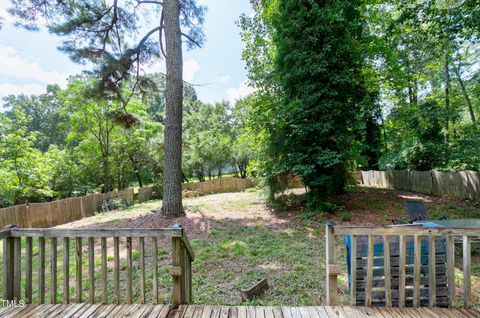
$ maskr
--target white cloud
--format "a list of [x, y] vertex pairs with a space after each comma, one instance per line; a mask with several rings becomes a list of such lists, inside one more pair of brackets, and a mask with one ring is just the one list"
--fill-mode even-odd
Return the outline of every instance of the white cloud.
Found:
[[199, 71], [200, 67], [196, 59], [190, 59], [183, 63], [183, 79], [188, 82], [192, 81], [194, 78], [196, 73]]
[[34, 83], [15, 85], [17, 84], [4, 83], [6, 84], [0, 84], [0, 97], [6, 96], [12, 94], [16, 95], [21, 94], [29, 95], [34, 94], [41, 94], [46, 92], [46, 87], [47, 86]]
[[0, 16], [3, 20], [2, 22], [10, 23], [14, 22], [14, 20], [12, 16], [7, 12], [7, 10], [10, 6], [10, 3], [7, 1], [3, 1], [5, 2], [0, 2]]
[[216, 76], [214, 81], [217, 83], [227, 83], [229, 81], [230, 77], [230, 75], [224, 75], [220, 76]]
[[248, 85], [248, 81], [245, 81], [240, 84], [238, 88], [230, 88], [226, 90], [225, 94], [228, 101], [232, 104], [236, 102], [238, 100], [242, 98], [247, 96], [255, 91], [256, 90], [252, 87]]
[[63, 73], [56, 71], [48, 71], [43, 69], [37, 62], [26, 56], [12, 47], [4, 47], [0, 47], [0, 75], [12, 78], [32, 81], [47, 84], [58, 84], [63, 86], [67, 83], [68, 74]]

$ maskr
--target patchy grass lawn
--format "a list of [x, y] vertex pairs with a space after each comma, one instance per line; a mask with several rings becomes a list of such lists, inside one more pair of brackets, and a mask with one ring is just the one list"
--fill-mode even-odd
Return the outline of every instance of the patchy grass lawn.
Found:
[[[169, 220], [155, 218], [151, 211], [161, 205], [161, 201], [153, 201], [131, 207], [124, 211], [104, 213], [59, 227], [136, 227], [140, 228], [159, 227], [168, 227], [175, 223], [183, 224], [196, 255], [193, 265], [193, 288], [194, 302], [200, 304], [224, 304], [229, 305], [248, 304], [271, 305], [315, 305], [324, 303], [325, 284], [324, 223], [329, 219], [341, 224], [387, 225], [392, 218], [408, 219], [402, 203], [406, 199], [420, 199], [425, 201], [429, 214], [433, 218], [446, 214], [453, 218], [480, 218], [480, 204], [476, 203], [421, 195], [405, 192], [354, 187], [332, 200], [343, 209], [336, 212], [311, 214], [302, 211], [304, 197], [301, 190], [293, 190], [289, 196], [292, 205], [283, 212], [268, 210], [259, 191], [219, 194], [184, 200], [187, 215]], [[168, 272], [171, 261], [171, 243], [167, 240], [161, 240], [158, 252], [160, 269], [160, 302], [168, 302], [170, 298], [171, 279]], [[249, 303], [242, 303], [239, 290], [249, 286], [266, 276], [270, 287], [262, 297]], [[472, 248], [475, 255], [472, 265], [474, 277], [472, 290], [478, 304], [480, 287], [480, 267], [478, 243], [473, 243]], [[113, 260], [112, 241], [108, 240], [109, 293], [113, 294]], [[340, 301], [348, 302], [348, 286], [346, 274], [339, 276]], [[134, 283], [138, 286], [139, 266], [138, 242], [133, 242]], [[148, 268], [152, 254], [151, 243], [147, 240], [147, 301], [151, 295], [151, 272]], [[74, 241], [70, 249], [71, 261], [70, 273], [71, 295], [75, 295]], [[88, 295], [87, 273], [88, 269], [86, 245], [83, 254], [84, 300]], [[96, 254], [97, 297], [100, 301], [100, 250]], [[343, 269], [345, 263], [344, 242], [339, 240], [340, 253], [338, 257]], [[125, 255], [121, 254], [122, 273], [122, 287], [126, 278], [126, 264]], [[456, 272], [458, 287], [462, 285], [462, 274], [460, 270]], [[49, 271], [49, 243], [47, 239], [47, 278]], [[134, 300], [139, 298], [139, 289], [134, 287]], [[59, 257], [58, 272], [62, 271], [61, 257]], [[58, 254], [62, 255], [62, 245], [60, 241]], [[459, 303], [461, 303], [461, 289], [458, 289]], [[62, 293], [59, 287], [59, 301]], [[34, 269], [34, 282], [37, 276]], [[59, 286], [63, 280], [59, 277]], [[50, 288], [47, 282], [47, 293]], [[121, 295], [127, 294], [122, 290]], [[457, 252], [461, 255], [461, 248]]]

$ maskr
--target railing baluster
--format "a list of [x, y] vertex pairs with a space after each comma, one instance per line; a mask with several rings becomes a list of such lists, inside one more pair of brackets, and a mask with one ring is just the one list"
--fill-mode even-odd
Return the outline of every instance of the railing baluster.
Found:
[[356, 274], [357, 270], [357, 237], [356, 235], [352, 235], [350, 236], [351, 240], [351, 260], [350, 264], [351, 272], [351, 278], [350, 283], [351, 283], [350, 287], [351, 303], [352, 306], [356, 306], [356, 284], [357, 278]]
[[50, 303], [52, 304], [56, 304], [57, 302], [57, 238], [52, 236], [51, 241], [51, 271], [50, 275], [51, 285], [51, 296]]
[[140, 237], [139, 240], [140, 260], [140, 303], [143, 304], [145, 303], [145, 250], [144, 237]]
[[17, 237], [19, 238], [14, 238], [14, 267], [13, 288], [13, 299], [17, 302], [21, 300], [21, 238]]
[[406, 256], [406, 236], [404, 235], [400, 235], [399, 238], [399, 279], [398, 302], [398, 306], [401, 307], [405, 307], [405, 280], [406, 272], [405, 274]]
[[185, 249], [185, 254], [187, 273], [187, 277], [186, 281], [187, 289], [187, 297], [186, 302], [191, 304], [193, 296], [192, 293], [192, 269], [190, 257], [188, 253], [187, 249]]
[[365, 305], [367, 306], [371, 306], [372, 304], [372, 293], [373, 273], [373, 269], [374, 247], [374, 235], [369, 235], [368, 238], [368, 249], [367, 270], [367, 277], [365, 297]]
[[447, 244], [446, 248], [447, 258], [447, 271], [448, 287], [449, 303], [449, 307], [451, 308], [455, 307], [455, 275], [455, 249], [453, 236], [449, 235], [447, 237]]
[[432, 235], [432, 236], [429, 237], [428, 260], [428, 264], [429, 286], [429, 307], [434, 307], [436, 304], [436, 262], [435, 258], [436, 250], [436, 237]]
[[120, 282], [119, 273], [120, 269], [119, 252], [119, 237], [114, 237], [114, 281], [115, 289], [116, 303], [119, 304], [120, 302]]
[[82, 238], [77, 236], [76, 241], [76, 302], [81, 304], [82, 300]]
[[39, 304], [44, 304], [45, 302], [45, 238], [43, 237], [39, 237], [39, 268], [38, 283], [38, 287], [39, 291], [38, 292], [39, 296], [38, 301]]
[[[109, 236], [114, 238], [114, 281], [117, 304], [121, 302], [120, 291], [120, 237], [115, 235], [123, 233], [128, 233], [132, 235], [126, 237], [126, 290], [125, 295], [127, 303], [132, 304], [138, 289], [133, 290], [134, 286], [134, 261], [140, 272], [138, 276], [139, 280], [138, 303], [145, 304], [149, 293], [146, 289], [149, 266], [146, 262], [149, 258], [149, 251], [145, 250], [145, 239], [152, 238], [152, 259], [153, 281], [152, 302], [158, 304], [158, 238], [151, 229], [145, 232], [138, 230], [123, 229], [119, 232], [106, 230], [86, 232], [58, 229], [15, 229], [15, 232], [3, 232], [1, 237], [4, 241], [3, 257], [4, 263], [4, 299], [19, 301], [24, 299], [26, 303], [57, 304], [59, 302], [65, 304], [54, 306], [59, 309], [72, 302], [82, 303], [86, 292], [83, 288], [83, 260], [88, 262], [88, 302], [92, 304], [100, 300], [95, 297], [96, 270], [95, 257], [95, 248], [101, 249], [102, 303], [108, 304], [108, 254], [107, 241]], [[178, 293], [174, 293], [181, 304], [192, 302], [192, 272], [191, 262], [194, 256], [187, 238], [181, 233], [168, 229], [168, 233], [172, 233], [172, 238], [174, 242], [174, 260], [171, 274], [175, 277]], [[75, 239], [75, 296], [70, 297], [70, 238]], [[37, 290], [33, 291], [33, 273], [34, 241], [38, 237], [38, 273], [35, 277]], [[139, 259], [133, 257], [133, 237], [139, 238], [138, 245]], [[26, 245], [25, 256], [25, 272], [23, 272], [22, 255], [22, 243], [24, 236]], [[83, 249], [84, 237], [88, 242], [87, 247], [88, 251]], [[63, 263], [58, 268], [61, 256]], [[63, 294], [62, 299], [58, 297], [59, 292]], [[166, 235], [159, 230], [159, 236]], [[96, 247], [96, 243], [102, 246]], [[52, 314], [57, 312], [56, 308]]]
[[173, 283], [172, 296], [172, 303], [175, 305], [179, 305], [183, 303], [182, 294], [182, 281], [181, 277], [183, 273], [181, 269], [181, 239], [178, 237], [173, 237], [172, 240], [172, 279]]
[[189, 295], [188, 288], [188, 268], [187, 263], [188, 259], [187, 252], [184, 246], [183, 241], [181, 245], [182, 247], [182, 251], [181, 255], [182, 259], [181, 258], [182, 273], [183, 271], [182, 280], [182, 293], [183, 301], [184, 303], [188, 303], [188, 293]]
[[14, 255], [13, 238], [8, 237], [3, 240], [3, 252], [4, 272], [3, 270], [4, 292], [3, 299], [8, 300], [13, 299], [13, 276], [14, 272], [13, 259]]
[[33, 257], [33, 241], [32, 237], [27, 237], [26, 240], [26, 259], [25, 278], [26, 282], [25, 293], [25, 300], [27, 304], [31, 304], [32, 302], [32, 284], [33, 260], [32, 255]]
[[336, 244], [335, 239], [334, 228], [333, 224], [327, 224], [326, 227], [326, 276], [327, 284], [326, 289], [327, 295], [326, 299], [327, 301], [327, 305], [332, 306], [336, 305], [337, 297], [337, 279], [338, 271], [336, 255]]
[[420, 289], [421, 267], [421, 243], [420, 238], [422, 238], [418, 235], [414, 235], [414, 278], [413, 301], [413, 306], [415, 307], [419, 307], [420, 305]]
[[127, 252], [127, 304], [132, 304], [132, 269], [133, 265], [132, 260], [132, 240], [131, 236], [126, 238]]
[[158, 241], [157, 237], [152, 237], [152, 258], [153, 282], [152, 286], [153, 290], [152, 292], [153, 302], [154, 304], [158, 304]]
[[93, 304], [95, 301], [95, 263], [94, 248], [95, 248], [94, 244], [95, 242], [93, 237], [89, 237], [88, 240], [88, 255], [89, 277], [89, 303]]
[[464, 286], [464, 308], [468, 309], [471, 305], [470, 300], [471, 302], [471, 238], [468, 236], [463, 236], [463, 264]]
[[69, 273], [70, 265], [70, 240], [67, 236], [63, 240], [63, 303], [67, 305], [70, 301], [69, 279], [70, 277]]
[[390, 251], [390, 236], [386, 235], [383, 236], [384, 246], [384, 262], [385, 284], [385, 302], [386, 306], [391, 307], [392, 305], [392, 301], [391, 280], [391, 272]]
[[103, 237], [101, 239], [101, 250], [102, 270], [102, 302], [103, 304], [107, 304], [108, 300], [107, 291], [108, 286], [108, 282], [107, 255], [107, 238]]

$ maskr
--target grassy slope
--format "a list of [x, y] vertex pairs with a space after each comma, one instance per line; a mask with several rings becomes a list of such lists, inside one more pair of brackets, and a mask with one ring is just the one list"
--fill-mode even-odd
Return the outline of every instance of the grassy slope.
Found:
[[[154, 201], [134, 206], [125, 211], [102, 214], [62, 226], [67, 227], [141, 227], [169, 226], [174, 223], [181, 223], [186, 230], [196, 254], [196, 260], [193, 266], [194, 302], [204, 304], [241, 304], [239, 289], [247, 287], [260, 278], [268, 277], [270, 288], [264, 296], [251, 303], [265, 305], [310, 305], [323, 303], [325, 287], [323, 222], [332, 218], [338, 223], [369, 224], [388, 224], [391, 217], [407, 218], [402, 205], [405, 198], [423, 198], [427, 203], [427, 208], [432, 216], [447, 214], [453, 217], [480, 217], [480, 205], [472, 203], [425, 196], [421, 197], [411, 193], [393, 191], [356, 188], [334, 200], [344, 208], [344, 212], [307, 215], [301, 212], [301, 200], [294, 200], [297, 206], [285, 212], [272, 212], [264, 206], [259, 192], [221, 194], [185, 200], [186, 216], [172, 220], [153, 220], [151, 210], [159, 206], [162, 202]], [[160, 294], [162, 303], [169, 300], [171, 280], [168, 274], [171, 247], [169, 241], [161, 241], [158, 253], [161, 265], [160, 276]], [[339, 277], [341, 301], [348, 301], [346, 274]], [[75, 292], [73, 241], [71, 242], [71, 258], [70, 279], [72, 296]], [[83, 260], [84, 288], [88, 288], [87, 277], [87, 254], [84, 246]], [[134, 243], [134, 276], [138, 284], [138, 248]], [[109, 240], [109, 274], [111, 279], [113, 269], [111, 245]], [[480, 262], [474, 257], [473, 270], [475, 275], [480, 276]], [[96, 278], [100, 277], [100, 266], [99, 251], [96, 251]], [[126, 275], [125, 256], [121, 254], [123, 267], [121, 276], [124, 281]], [[343, 242], [339, 242], [340, 250], [339, 260], [344, 265]], [[480, 290], [480, 285], [478, 277], [474, 277], [473, 291]], [[147, 269], [152, 254], [147, 241]], [[47, 278], [49, 265], [49, 243], [47, 239]], [[460, 287], [462, 279], [461, 271], [457, 271], [457, 280]], [[147, 278], [148, 300], [151, 274], [150, 270]], [[61, 257], [59, 257], [58, 272], [62, 271]], [[109, 288], [113, 294], [113, 282], [109, 279]], [[138, 288], [134, 288], [134, 296], [138, 298]], [[63, 255], [60, 241], [58, 255]], [[340, 215], [348, 213], [350, 221]], [[478, 254], [477, 244], [473, 244], [474, 251]], [[99, 291], [100, 279], [96, 282]], [[62, 294], [59, 287], [59, 301]], [[88, 293], [84, 290], [84, 300]], [[37, 275], [34, 269], [34, 282]], [[61, 287], [61, 276], [58, 283]], [[97, 293], [98, 302], [101, 296]]]

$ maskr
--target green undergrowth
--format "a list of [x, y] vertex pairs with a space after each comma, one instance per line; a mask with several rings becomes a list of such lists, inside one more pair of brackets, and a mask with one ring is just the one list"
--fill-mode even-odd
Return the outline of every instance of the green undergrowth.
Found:
[[262, 305], [303, 305], [319, 303], [323, 297], [324, 257], [323, 253], [324, 249], [321, 231], [312, 231], [302, 227], [296, 227], [281, 230], [267, 227], [255, 226], [257, 227], [242, 227], [221, 231], [212, 229], [207, 237], [192, 240], [192, 244], [197, 256], [194, 266], [194, 283], [195, 303], [210, 304], [237, 305], [242, 303], [240, 296], [240, 289], [249, 287], [262, 278], [267, 278], [269, 288], [262, 297], [243, 304]]

